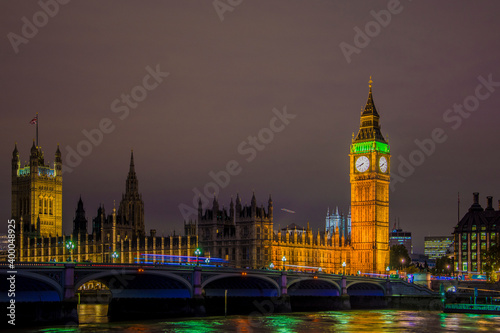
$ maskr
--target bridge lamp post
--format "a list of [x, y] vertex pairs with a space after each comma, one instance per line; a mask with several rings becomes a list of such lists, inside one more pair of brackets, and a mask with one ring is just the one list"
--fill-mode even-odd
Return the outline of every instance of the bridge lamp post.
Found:
[[69, 255], [69, 260], [67, 261], [71, 261], [71, 256], [72, 250], [73, 250], [75, 246], [72, 240], [66, 242], [66, 247], [69, 251], [70, 257]]
[[282, 258], [283, 266], [283, 270], [285, 270], [285, 265], [286, 259], [285, 254]]
[[119, 257], [119, 254], [115, 251], [114, 251], [111, 256], [114, 264], [115, 260], [115, 259]]
[[346, 267], [346, 263], [345, 260], [342, 264], [343, 270], [343, 275], [345, 275]]
[[386, 268], [387, 275], [387, 279], [389, 282], [389, 273], [390, 269], [388, 265]]
[[198, 247], [195, 251], [196, 258], [197, 264], [198, 267], [199, 265], [199, 259], [198, 261], [200, 254], [201, 256], [201, 252], [199, 248]]
[[209, 264], [210, 262], [210, 258], [206, 258], [205, 261], [206, 264]]
[[269, 266], [271, 270], [274, 269], [274, 264], [272, 263], [271, 262]]
[[404, 263], [405, 261], [403, 257], [401, 260], [402, 265], [401, 266], [402, 271], [404, 268]]

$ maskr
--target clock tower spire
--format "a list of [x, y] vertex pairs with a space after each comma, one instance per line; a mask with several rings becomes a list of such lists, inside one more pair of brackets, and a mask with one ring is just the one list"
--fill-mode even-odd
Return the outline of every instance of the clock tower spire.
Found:
[[361, 113], [360, 126], [358, 133], [352, 142], [350, 149], [351, 215], [351, 242], [353, 249], [352, 266], [355, 271], [384, 273], [389, 261], [389, 248], [388, 244], [389, 228], [389, 194], [390, 172], [390, 147], [381, 132], [380, 117], [375, 106], [372, 91], [372, 81], [370, 76], [368, 98], [364, 109]]

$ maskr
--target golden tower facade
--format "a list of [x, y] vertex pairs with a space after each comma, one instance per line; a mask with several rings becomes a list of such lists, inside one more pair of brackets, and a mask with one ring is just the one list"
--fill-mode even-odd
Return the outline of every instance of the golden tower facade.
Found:
[[57, 147], [53, 168], [45, 164], [43, 152], [40, 147], [36, 147], [34, 141], [31, 150], [29, 164], [22, 167], [20, 162], [19, 153], [16, 146], [13, 152], [12, 161], [12, 190], [11, 215], [15, 220], [18, 227], [18, 232], [22, 232], [29, 237], [35, 237], [62, 236], [62, 161], [59, 147]]
[[390, 148], [388, 143], [383, 137], [380, 129], [379, 116], [373, 101], [372, 90], [372, 81], [370, 77], [368, 99], [365, 107], [361, 114], [360, 128], [350, 147], [350, 155], [351, 211], [351, 244], [353, 248], [352, 267], [355, 271], [383, 273], [389, 262], [389, 195], [390, 173]]

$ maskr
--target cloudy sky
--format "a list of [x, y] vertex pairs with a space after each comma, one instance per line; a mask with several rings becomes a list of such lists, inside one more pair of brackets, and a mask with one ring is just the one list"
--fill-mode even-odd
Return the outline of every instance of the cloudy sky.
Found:
[[4, 161], [0, 179], [0, 205], [6, 221], [10, 216], [10, 159], [16, 141], [23, 161], [27, 160], [36, 128], [28, 123], [39, 112], [39, 141], [50, 164], [59, 142], [65, 164], [63, 206], [64, 230], [70, 232], [78, 198], [81, 194], [90, 221], [101, 202], [110, 211], [123, 194], [132, 148], [134, 152], [137, 176], [145, 204], [146, 227], [165, 235], [182, 229], [184, 217], [179, 208], [192, 206], [196, 191], [214, 193], [212, 175], [230, 167], [233, 172], [218, 189], [221, 204], [228, 206], [231, 197], [239, 193], [244, 203], [249, 203], [254, 190], [260, 206], [272, 194], [275, 205], [275, 225], [310, 223], [315, 228], [324, 228], [327, 207], [348, 210], [350, 197], [348, 153], [352, 135], [359, 127], [360, 110], [366, 102], [369, 76], [373, 78], [373, 92], [384, 135], [389, 138], [392, 156], [393, 189], [390, 194], [391, 226], [397, 217], [403, 229], [413, 232], [415, 250], [423, 253], [423, 236], [450, 234], [457, 221], [457, 195], [460, 191], [462, 214], [471, 204], [473, 191], [478, 191], [484, 207], [487, 195], [493, 195], [496, 209], [500, 198], [498, 133], [500, 96], [499, 41], [499, 2], [413, 1], [275, 1], [255, 0], [185, 1], [41, 1], [4, 1], [0, 3], [0, 106], [2, 110], [0, 153]]

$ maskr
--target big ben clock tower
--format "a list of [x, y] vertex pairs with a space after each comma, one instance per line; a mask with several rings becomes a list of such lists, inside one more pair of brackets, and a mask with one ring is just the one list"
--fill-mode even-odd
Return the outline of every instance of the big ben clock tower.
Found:
[[372, 93], [372, 81], [370, 77], [368, 99], [365, 107], [361, 114], [360, 128], [350, 147], [351, 215], [352, 230], [351, 235], [351, 243], [353, 250], [351, 261], [352, 269], [356, 271], [383, 273], [389, 262], [389, 194], [390, 172], [390, 147], [380, 131], [379, 116], [374, 103]]

